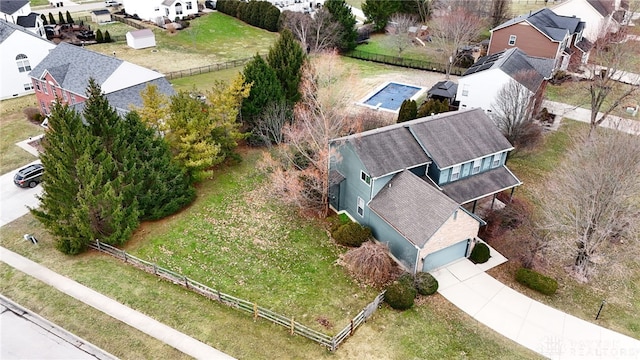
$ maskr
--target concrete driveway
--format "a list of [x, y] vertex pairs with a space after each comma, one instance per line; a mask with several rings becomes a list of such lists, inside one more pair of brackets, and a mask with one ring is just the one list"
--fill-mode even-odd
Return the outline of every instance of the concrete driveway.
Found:
[[510, 288], [485, 273], [486, 269], [468, 260], [464, 259], [432, 272], [439, 283], [439, 293], [470, 316], [504, 336], [548, 358], [555, 359], [600, 359], [604, 360], [623, 359], [640, 359], [640, 341], [596, 325], [560, 311], [536, 301]]
[[[35, 197], [42, 194], [42, 186], [38, 185], [33, 188], [20, 188], [13, 183], [13, 177], [18, 169], [0, 176], [0, 226], [3, 226], [12, 221], [24, 215], [29, 211], [27, 207], [35, 207], [39, 206], [39, 200]], [[38, 163], [38, 160], [31, 163]], [[27, 166], [26, 164], [20, 168]]]

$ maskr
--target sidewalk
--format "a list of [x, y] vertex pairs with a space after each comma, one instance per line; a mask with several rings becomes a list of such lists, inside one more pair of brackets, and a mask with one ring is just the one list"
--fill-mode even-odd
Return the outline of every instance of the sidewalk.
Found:
[[41, 265], [0, 246], [0, 261], [41, 281], [72, 297], [85, 303], [173, 347], [186, 354], [198, 359], [221, 359], [225, 360], [234, 358], [151, 318], [68, 278], [58, 274]]
[[[549, 112], [558, 116], [563, 117], [582, 122], [590, 123], [590, 110], [571, 105], [547, 100], [543, 100], [542, 106], [547, 108]], [[638, 121], [622, 118], [617, 116], [609, 115], [600, 126], [607, 128], [614, 129], [635, 135], [640, 135], [640, 118]], [[599, 118], [603, 113], [599, 113]], [[555, 120], [560, 122], [560, 119]]]

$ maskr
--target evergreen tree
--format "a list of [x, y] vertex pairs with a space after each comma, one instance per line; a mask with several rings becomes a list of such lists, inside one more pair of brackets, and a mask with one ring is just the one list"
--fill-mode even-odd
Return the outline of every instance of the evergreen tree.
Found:
[[331, 13], [333, 20], [341, 24], [342, 30], [341, 28], [338, 44], [340, 51], [345, 52], [355, 49], [357, 44], [356, 41], [358, 36], [356, 28], [356, 19], [352, 12], [350, 7], [345, 0], [326, 0], [324, 3], [324, 7]]
[[398, 115], [397, 123], [399, 123], [415, 119], [417, 118], [417, 104], [415, 100], [405, 99], [400, 108]]
[[367, 21], [374, 24], [374, 31], [379, 32], [384, 30], [392, 14], [401, 12], [403, 1], [395, 0], [365, 0], [362, 4], [362, 10], [367, 18]]
[[244, 124], [251, 130], [256, 124], [256, 119], [270, 103], [283, 101], [283, 90], [274, 69], [272, 69], [260, 55], [256, 55], [253, 60], [246, 64], [243, 71], [245, 80], [245, 84], [250, 84], [251, 88], [249, 96], [242, 102], [241, 113]]
[[97, 29], [95, 34], [95, 38], [97, 43], [103, 43], [104, 41], [104, 39], [102, 31], [99, 29]]
[[48, 25], [48, 21], [46, 16], [43, 14], [41, 14], [40, 17], [43, 23], [43, 25]]
[[57, 23], [61, 24], [65, 24], [65, 20], [63, 15], [61, 11], [59, 11], [58, 16], [58, 20], [59, 22]]
[[69, 24], [73, 24], [74, 22], [74, 21], [69, 11], [66, 11], [66, 22]]
[[449, 106], [449, 101], [446, 99], [442, 101], [435, 99], [428, 99], [419, 107], [418, 112], [418, 117], [423, 117], [450, 111]]
[[109, 32], [108, 29], [106, 32], [105, 30], [104, 37], [104, 41], [105, 43], [109, 43], [113, 41], [112, 40]]
[[281, 32], [279, 40], [271, 47], [267, 56], [267, 62], [270, 67], [274, 69], [283, 89], [284, 96], [287, 102], [292, 105], [300, 99], [301, 95], [298, 89], [301, 77], [301, 69], [306, 57], [305, 52], [296, 40], [290, 30], [285, 29]]
[[50, 11], [48, 14], [49, 20], [49, 24], [54, 25], [56, 25], [56, 22], [54, 16]]

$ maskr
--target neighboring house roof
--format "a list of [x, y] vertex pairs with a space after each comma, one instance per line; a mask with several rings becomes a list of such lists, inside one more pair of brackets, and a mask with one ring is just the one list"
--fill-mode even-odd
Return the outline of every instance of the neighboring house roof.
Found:
[[163, 77], [160, 73], [142, 67], [113, 57], [91, 51], [84, 48], [65, 43], [60, 43], [30, 72], [30, 76], [40, 79], [48, 72], [56, 81], [63, 88], [78, 94], [84, 94], [90, 78], [94, 79], [101, 85], [103, 92], [107, 94], [115, 91]]
[[4, 42], [4, 41], [16, 31], [18, 31], [48, 43], [50, 43], [49, 41], [27, 30], [23, 27], [19, 25], [8, 22], [0, 19], [0, 43]]
[[590, 51], [593, 46], [593, 43], [588, 40], [589, 39], [583, 38], [576, 44], [576, 47], [580, 50], [585, 53]]
[[127, 33], [135, 39], [152, 38], [154, 38], [154, 33], [149, 29], [142, 29], [140, 30], [130, 31]]
[[403, 126], [392, 126], [373, 130], [349, 136], [347, 141], [351, 144], [371, 177], [378, 177], [392, 173], [402, 169], [410, 168], [422, 164], [430, 163], [431, 161], [420, 146], [407, 128]]
[[92, 14], [97, 15], [104, 15], [111, 14], [109, 10], [105, 9], [98, 9], [100, 10], [95, 10], [91, 11]]
[[580, 24], [581, 22], [579, 18], [558, 15], [548, 8], [541, 8], [543, 9], [513, 18], [491, 30], [494, 31], [525, 21], [533, 26], [552, 40], [560, 43], [565, 37], [567, 33], [571, 34], [579, 32], [584, 23]]
[[426, 150], [428, 155], [441, 169], [456, 165], [499, 152], [513, 150], [512, 146], [482, 109], [477, 108], [465, 111], [448, 112], [431, 117], [411, 121], [407, 123], [415, 137]]
[[614, 1], [608, 0], [603, 1], [601, 0], [587, 0], [587, 3], [593, 7], [598, 13], [604, 17], [606, 17], [614, 11], [613, 2]]
[[166, 6], [170, 6], [174, 4], [173, 3], [177, 0], [164, 0], [162, 3], [162, 5]]
[[0, 12], [11, 15], [12, 14], [13, 14], [29, 3], [29, 0], [4, 0], [0, 1]]
[[438, 96], [448, 98], [452, 98], [456, 96], [458, 84], [448, 80], [444, 80], [436, 83], [428, 92], [428, 96]]
[[39, 15], [33, 12], [28, 15], [24, 16], [19, 16], [16, 21], [16, 24], [22, 26], [26, 28], [32, 28], [36, 27], [37, 21], [39, 17]]
[[442, 188], [443, 192], [452, 199], [460, 204], [464, 204], [499, 192], [523, 184], [504, 166], [484, 172], [443, 185]]
[[451, 216], [458, 208], [458, 204], [430, 184], [409, 171], [405, 170], [397, 174], [393, 178], [369, 203], [369, 208], [377, 214], [407, 239], [418, 247], [422, 247]]

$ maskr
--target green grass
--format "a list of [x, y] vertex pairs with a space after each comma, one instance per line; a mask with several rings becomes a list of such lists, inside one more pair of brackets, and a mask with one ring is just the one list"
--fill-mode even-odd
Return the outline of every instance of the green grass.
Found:
[[[566, 103], [588, 109], [590, 108], [590, 103], [589, 82], [585, 81], [567, 81], [560, 85], [555, 85], [549, 84], [546, 88], [545, 96], [548, 100]], [[613, 100], [621, 96], [622, 93], [628, 89], [631, 85], [615, 83], [610, 94], [609, 94], [602, 107], [603, 110], [611, 104]], [[612, 115], [618, 116], [630, 119], [637, 120], [639, 117], [633, 117], [625, 111], [624, 105], [628, 103], [633, 104], [637, 104], [637, 97], [632, 97], [625, 101], [612, 112]]]
[[[366, 44], [361, 44], [357, 46], [356, 50], [372, 53], [396, 57], [398, 54], [397, 50], [392, 42], [386, 34], [372, 34], [371, 37]], [[431, 43], [426, 43], [426, 46], [412, 45], [401, 53], [401, 58], [413, 59], [436, 62], [442, 62], [443, 54]]]
[[33, 6], [38, 6], [49, 5], [50, 1], [48, 0], [30, 0], [30, 6], [35, 7]]
[[35, 95], [29, 95], [18, 98], [0, 101], [0, 140], [0, 174], [4, 174], [37, 159], [37, 158], [14, 144], [34, 136], [40, 135], [44, 132], [43, 128], [28, 121], [22, 111], [27, 107], [36, 107], [35, 99]]
[[233, 79], [240, 73], [243, 71], [243, 67], [235, 67], [237, 68], [232, 68], [203, 74], [175, 79], [170, 81], [176, 91], [190, 91], [195, 88], [197, 91], [204, 92], [210, 90], [214, 82], [217, 81], [229, 82]]

